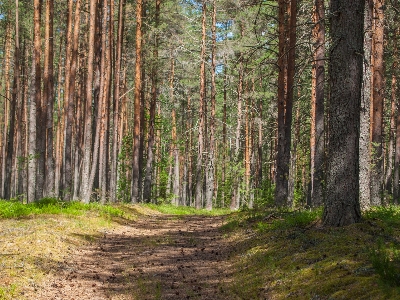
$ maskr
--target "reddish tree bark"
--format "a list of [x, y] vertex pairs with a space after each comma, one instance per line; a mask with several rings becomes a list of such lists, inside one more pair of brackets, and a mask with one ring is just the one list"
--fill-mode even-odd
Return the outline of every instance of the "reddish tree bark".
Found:
[[385, 85], [384, 78], [384, 33], [384, 13], [383, 9], [384, 5], [384, 0], [374, 0], [373, 22], [373, 49], [372, 53], [373, 57], [372, 87], [373, 85], [372, 102], [371, 131], [372, 152], [371, 189], [371, 205], [381, 205], [382, 201], [383, 185], [383, 114]]
[[139, 200], [139, 196], [140, 158], [140, 142], [141, 126], [140, 122], [141, 110], [141, 99], [142, 79], [141, 77], [142, 63], [142, 12], [143, 0], [137, 0], [136, 5], [136, 51], [135, 74], [134, 106], [134, 118], [133, 141], [133, 152], [132, 175], [132, 179], [131, 202], [136, 204]]

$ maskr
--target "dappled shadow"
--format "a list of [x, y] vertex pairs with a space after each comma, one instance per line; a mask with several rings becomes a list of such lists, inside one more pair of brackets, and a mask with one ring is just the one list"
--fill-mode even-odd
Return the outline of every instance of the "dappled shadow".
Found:
[[36, 299], [51, 299], [48, 295], [58, 295], [55, 299], [141, 299], [236, 299], [228, 291], [226, 286], [232, 275], [228, 260], [232, 247], [223, 237], [220, 228], [223, 222], [223, 217], [215, 217], [193, 216], [181, 217], [160, 215], [142, 217], [134, 222], [126, 223], [116, 229], [105, 232], [100, 239], [96, 236], [81, 236], [84, 240], [98, 241], [92, 246], [79, 250], [73, 256], [73, 260], [64, 261], [54, 272], [56, 276], [38, 291]]

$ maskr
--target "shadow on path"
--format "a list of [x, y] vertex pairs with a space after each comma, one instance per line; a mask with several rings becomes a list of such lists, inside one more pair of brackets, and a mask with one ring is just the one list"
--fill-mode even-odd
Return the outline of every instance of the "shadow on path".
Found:
[[224, 217], [189, 216], [181, 217], [162, 215], [141, 217], [138, 221], [123, 225], [104, 233], [98, 244], [78, 250], [68, 262], [59, 267], [56, 274], [44, 285], [39, 288], [34, 299], [74, 299], [78, 300], [117, 299], [136, 299], [140, 300], [153, 299], [236, 299], [225, 288], [231, 277], [228, 259], [231, 248], [229, 242], [224, 239], [220, 230]]

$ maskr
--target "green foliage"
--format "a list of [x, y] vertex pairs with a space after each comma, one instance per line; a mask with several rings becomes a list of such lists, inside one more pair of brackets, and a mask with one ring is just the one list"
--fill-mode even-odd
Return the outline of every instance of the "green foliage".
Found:
[[131, 161], [132, 154], [133, 148], [133, 138], [131, 134], [127, 134], [129, 135], [124, 136], [122, 140], [122, 146], [118, 158], [118, 172], [117, 193], [117, 197], [120, 201], [125, 202], [130, 202], [130, 194], [131, 182], [129, 174], [132, 168]]
[[15, 298], [17, 294], [17, 287], [15, 284], [11, 284], [11, 285], [6, 287], [0, 286], [0, 300], [8, 300], [15, 299]]
[[365, 219], [374, 227], [373, 233], [379, 233], [379, 238], [375, 246], [370, 252], [370, 259], [374, 268], [379, 275], [384, 284], [400, 287], [400, 245], [397, 239], [392, 238], [398, 235], [398, 229], [400, 225], [400, 207], [391, 205], [393, 206], [385, 206], [373, 207], [364, 214]]
[[255, 191], [255, 195], [256, 195], [254, 203], [254, 207], [257, 211], [257, 209], [262, 209], [268, 207], [270, 207], [274, 205], [274, 201], [275, 185], [272, 184], [269, 180], [265, 179], [261, 184], [261, 187]]
[[168, 172], [167, 167], [169, 165], [168, 161], [168, 157], [163, 156], [160, 162], [156, 163], [156, 166], [159, 170], [159, 178], [160, 182], [158, 187], [159, 189], [159, 193], [160, 197], [157, 200], [157, 204], [167, 204], [171, 203], [171, 195], [167, 195], [168, 176]]
[[364, 217], [369, 220], [378, 220], [384, 223], [386, 227], [390, 227], [396, 225], [400, 225], [400, 207], [391, 205], [389, 206], [382, 206], [374, 207], [364, 213]]
[[19, 202], [0, 200], [0, 218], [18, 218], [31, 215], [52, 214], [77, 215], [81, 215], [86, 211], [98, 212], [101, 216], [108, 218], [111, 217], [122, 217], [125, 213], [120, 209], [112, 206], [95, 203], [86, 204], [79, 202], [68, 202], [60, 201], [55, 198], [44, 198], [36, 202], [25, 204]]
[[260, 222], [257, 224], [257, 228], [262, 231], [272, 229], [281, 229], [300, 228], [304, 228], [314, 222], [321, 218], [322, 212], [322, 208], [317, 209], [307, 210], [299, 211], [301, 210], [293, 211], [283, 211], [271, 214], [267, 216], [266, 222]]
[[390, 243], [385, 243], [380, 239], [376, 248], [371, 251], [370, 255], [372, 264], [377, 273], [379, 274], [383, 282], [392, 286], [400, 286], [400, 248], [398, 244]]

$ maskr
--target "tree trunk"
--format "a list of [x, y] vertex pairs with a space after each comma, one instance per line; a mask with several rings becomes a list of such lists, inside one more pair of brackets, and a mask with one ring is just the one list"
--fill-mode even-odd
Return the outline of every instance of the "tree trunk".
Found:
[[359, 143], [360, 161], [360, 172], [359, 176], [360, 178], [359, 182], [360, 190], [360, 204], [361, 210], [367, 210], [370, 206], [371, 202], [370, 193], [370, 169], [371, 165], [370, 154], [370, 114], [371, 92], [371, 57], [372, 35], [372, 22], [373, 0], [365, 0], [364, 21], [364, 54], [362, 92], [360, 118], [360, 139]]
[[202, 202], [203, 194], [202, 192], [203, 188], [203, 163], [204, 141], [205, 119], [205, 114], [206, 74], [205, 66], [206, 42], [206, 13], [207, 5], [205, 0], [202, 0], [202, 39], [200, 57], [201, 64], [200, 67], [200, 88], [199, 111], [198, 140], [197, 164], [196, 165], [196, 180], [195, 203], [195, 207], [198, 209], [202, 208], [203, 204]]
[[44, 155], [45, 161], [44, 196], [54, 196], [54, 167], [53, 144], [53, 114], [54, 92], [54, 76], [53, 72], [54, 54], [53, 30], [54, 14], [54, 4], [53, 0], [46, 0], [46, 19], [45, 42], [45, 52], [44, 75], [43, 101], [42, 112], [46, 116], [45, 135], [46, 133], [45, 146], [45, 151]]
[[241, 133], [242, 125], [242, 106], [243, 98], [242, 100], [243, 94], [243, 55], [244, 54], [240, 53], [239, 62], [239, 71], [238, 69], [239, 74], [238, 78], [237, 95], [238, 99], [237, 118], [237, 123], [235, 135], [235, 145], [234, 158], [235, 170], [233, 174], [232, 187], [233, 191], [232, 192], [232, 196], [230, 206], [230, 210], [235, 210], [239, 209], [240, 205], [240, 179], [238, 170], [239, 164], [240, 142]]
[[119, 145], [119, 140], [123, 138], [118, 134], [118, 127], [120, 116], [120, 100], [121, 68], [122, 57], [123, 41], [124, 31], [125, 9], [125, 0], [120, 0], [119, 4], [118, 21], [118, 33], [117, 37], [115, 67], [114, 89], [113, 102], [114, 100], [113, 109], [113, 138], [111, 160], [110, 188], [110, 197], [111, 202], [115, 202], [117, 200], [116, 196], [117, 190], [117, 177]]
[[[73, 142], [73, 128], [75, 121], [75, 92], [77, 63], [78, 57], [79, 35], [80, 11], [80, 6], [81, 0], [76, 0], [74, 30], [72, 38], [67, 47], [67, 52], [71, 55], [69, 60], [70, 64], [66, 70], [68, 70], [68, 74], [66, 74], [66, 89], [68, 89], [67, 98], [65, 98], [65, 133], [65, 169], [63, 189], [64, 193], [63, 198], [68, 201], [71, 200], [73, 192], [73, 174], [72, 159], [73, 150], [72, 146]], [[71, 13], [70, 21], [72, 24], [72, 4], [71, 7]]]
[[[398, 205], [399, 201], [399, 196], [400, 164], [400, 100], [398, 100], [396, 104], [397, 104], [397, 114], [395, 131], [396, 135], [395, 142], [395, 152], [393, 176], [393, 202]], [[399, 54], [398, 53], [398, 38], [397, 38], [400, 33], [400, 27], [397, 27], [393, 36], [394, 50], [393, 50], [392, 83], [392, 97], [396, 97], [398, 89], [397, 83], [398, 84], [397, 76]], [[396, 14], [394, 21], [397, 22], [398, 18]]]
[[142, 64], [141, 60], [142, 48], [142, 8], [143, 0], [137, 0], [136, 13], [136, 52], [135, 75], [134, 105], [134, 118], [133, 141], [133, 151], [132, 174], [132, 179], [131, 202], [136, 204], [139, 200], [139, 176], [140, 168], [139, 164], [140, 160], [139, 156], [140, 152], [140, 140], [141, 126], [140, 122], [141, 110], [141, 98], [142, 80], [141, 76]]
[[58, 85], [57, 94], [58, 103], [57, 112], [56, 137], [55, 150], [55, 161], [54, 188], [55, 196], [58, 197], [62, 186], [61, 178], [62, 158], [62, 153], [63, 145], [62, 141], [63, 131], [62, 103], [61, 99], [62, 99], [61, 93], [62, 89], [62, 80], [63, 76], [62, 67], [62, 51], [63, 37], [61, 35], [59, 45], [60, 43], [59, 53], [58, 66], [58, 70], [57, 87]]
[[41, 99], [41, 91], [40, 87], [41, 81], [40, 58], [41, 45], [40, 32], [40, 0], [34, 0], [34, 46], [32, 58], [31, 93], [29, 119], [29, 154], [28, 177], [28, 188], [27, 201], [32, 202], [36, 200], [36, 178], [37, 157], [36, 148], [37, 126], [36, 121], [38, 107], [40, 111]]
[[6, 156], [6, 164], [4, 186], [4, 198], [8, 200], [11, 196], [11, 176], [13, 168], [12, 167], [12, 163], [15, 152], [14, 151], [14, 134], [15, 124], [16, 110], [16, 106], [19, 100], [18, 99], [20, 88], [20, 58], [19, 35], [19, 29], [18, 0], [16, 0], [15, 29], [15, 38], [14, 61], [14, 74], [12, 95], [12, 99], [10, 99], [9, 128], [8, 132]]
[[312, 100], [311, 123], [311, 140], [310, 144], [311, 156], [311, 171], [311, 180], [310, 184], [311, 206], [319, 206], [323, 205], [324, 158], [324, 90], [325, 72], [324, 61], [325, 51], [324, 0], [315, 0], [313, 12], [313, 20], [314, 26], [313, 30], [314, 60], [312, 67]]
[[110, 54], [111, 40], [109, 37], [108, 30], [109, 27], [107, 21], [112, 16], [108, 14], [108, 0], [103, 0], [103, 11], [102, 34], [102, 50], [101, 75], [102, 73], [100, 88], [102, 89], [99, 101], [102, 101], [101, 120], [100, 124], [99, 157], [99, 178], [100, 200], [103, 205], [106, 201], [107, 195], [107, 164], [108, 128], [110, 87], [111, 56]]
[[373, 87], [371, 124], [372, 130], [371, 140], [372, 144], [372, 150], [371, 189], [371, 206], [381, 205], [383, 193], [383, 113], [385, 85], [384, 80], [384, 62], [383, 58], [384, 52], [384, 12], [382, 8], [384, 5], [384, 0], [374, 0], [373, 19], [373, 49], [372, 53], [373, 57], [373, 64], [372, 83]]
[[171, 133], [172, 134], [171, 139], [171, 150], [172, 162], [171, 160], [172, 168], [171, 176], [172, 186], [172, 193], [173, 195], [172, 204], [179, 205], [180, 187], [179, 150], [177, 140], [176, 112], [176, 106], [174, 94], [175, 93], [174, 89], [175, 67], [175, 58], [172, 49], [171, 51], [171, 69], [170, 73], [169, 84], [170, 102], [172, 106], [171, 115], [171, 124], [172, 128]]
[[330, 75], [329, 80], [331, 89], [330, 93], [328, 129], [329, 133], [327, 155], [327, 176], [326, 199], [323, 217], [324, 224], [328, 226], [345, 226], [359, 221], [361, 217], [359, 201], [359, 145], [360, 113], [362, 78], [362, 67], [363, 37], [363, 22], [364, 0], [351, 1], [337, 0], [331, 0], [331, 35], [334, 42], [330, 52]]
[[[12, 170], [7, 170], [7, 162], [8, 156], [7, 149], [9, 144], [9, 140], [13, 135], [9, 135], [10, 107], [11, 103], [10, 90], [10, 75], [9, 77], [10, 69], [11, 51], [12, 43], [11, 45], [12, 35], [11, 37], [12, 25], [8, 19], [6, 23], [5, 36], [5, 46], [4, 53], [5, 51], [4, 66], [4, 89], [2, 94], [3, 106], [3, 113], [1, 117], [2, 122], [0, 122], [4, 124], [0, 136], [1, 137], [0, 144], [0, 157], [0, 168], [1, 172], [0, 181], [0, 197], [5, 197], [6, 189], [11, 189], [11, 187], [5, 187], [6, 182], [9, 180], [8, 177], [10, 177], [10, 182], [11, 184], [11, 173], [9, 176], [7, 173]], [[10, 14], [11, 12], [7, 12]]]
[[[391, 103], [389, 131], [389, 136], [387, 154], [387, 162], [385, 168], [385, 175], [384, 179], [385, 187], [385, 196], [394, 194], [392, 192], [393, 183], [392, 178], [393, 180], [393, 174], [394, 152], [394, 146], [395, 148], [394, 142], [396, 126], [396, 86], [397, 82], [395, 74], [392, 72], [391, 89]], [[393, 72], [397, 69], [396, 62], [397, 61], [393, 61], [392, 68]], [[384, 202], [388, 205], [388, 200]]]
[[[291, 136], [293, 89], [295, 66], [296, 25], [297, 13], [297, 0], [280, 0], [278, 5], [279, 7], [279, 57], [278, 64], [279, 68], [278, 85], [278, 138], [277, 147], [278, 149], [276, 163], [276, 177], [275, 204], [278, 206], [287, 206], [288, 190], [289, 167], [290, 161]], [[286, 15], [289, 15], [289, 25], [286, 20]]]
[[213, 206], [213, 200], [215, 184], [215, 125], [216, 103], [216, 2], [217, 1], [213, 0], [212, 25], [211, 32], [212, 30], [212, 39], [211, 62], [211, 107], [209, 123], [209, 129], [210, 133], [209, 137], [208, 156], [208, 163], [206, 179], [206, 210], [212, 210]]
[[92, 103], [93, 71], [94, 53], [95, 35], [96, 13], [96, 0], [90, 0], [90, 13], [89, 28], [88, 51], [88, 57], [87, 61], [88, 69], [86, 85], [86, 100], [85, 115], [84, 142], [84, 155], [83, 160], [82, 183], [81, 193], [83, 201], [86, 203], [89, 203], [91, 195], [91, 190], [89, 190], [89, 185], [90, 167], [92, 148]]
[[225, 196], [226, 188], [226, 157], [228, 149], [227, 140], [227, 86], [228, 82], [227, 73], [227, 62], [226, 55], [224, 55], [224, 72], [223, 77], [224, 75], [223, 90], [223, 108], [222, 131], [222, 167], [221, 182], [222, 186], [221, 203], [221, 207], [225, 207], [225, 200], [226, 194]]

